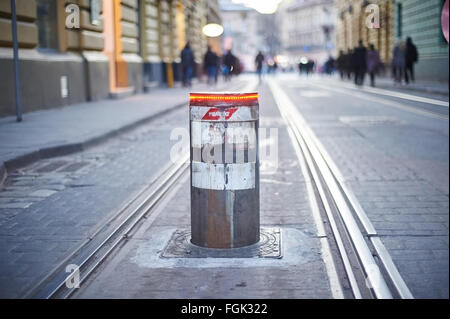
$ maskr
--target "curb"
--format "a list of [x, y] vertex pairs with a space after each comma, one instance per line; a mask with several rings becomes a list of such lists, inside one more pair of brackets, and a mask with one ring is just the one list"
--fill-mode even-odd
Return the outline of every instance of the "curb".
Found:
[[186, 101], [167, 108], [161, 111], [130, 123], [116, 129], [111, 130], [108, 132], [90, 138], [83, 142], [77, 143], [69, 143], [40, 149], [14, 158], [6, 161], [0, 164], [0, 189], [2, 188], [10, 172], [31, 164], [40, 160], [55, 157], [77, 153], [102, 143], [113, 137], [120, 135], [145, 124], [169, 113], [186, 105]]

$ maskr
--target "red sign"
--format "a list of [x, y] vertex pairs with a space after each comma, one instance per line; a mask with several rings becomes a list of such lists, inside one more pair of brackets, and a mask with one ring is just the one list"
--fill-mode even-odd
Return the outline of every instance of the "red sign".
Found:
[[207, 112], [202, 119], [203, 120], [218, 120], [222, 118], [225, 118], [225, 120], [229, 120], [233, 114], [237, 111], [238, 107], [234, 107], [232, 108], [221, 109], [219, 108], [210, 108]]

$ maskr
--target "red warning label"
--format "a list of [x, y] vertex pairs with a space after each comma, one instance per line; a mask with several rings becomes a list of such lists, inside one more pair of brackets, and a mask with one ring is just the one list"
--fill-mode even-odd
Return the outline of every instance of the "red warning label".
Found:
[[237, 107], [233, 107], [224, 109], [216, 108], [210, 108], [203, 117], [202, 120], [208, 120], [215, 121], [223, 119], [225, 120], [229, 120], [232, 116], [238, 109]]

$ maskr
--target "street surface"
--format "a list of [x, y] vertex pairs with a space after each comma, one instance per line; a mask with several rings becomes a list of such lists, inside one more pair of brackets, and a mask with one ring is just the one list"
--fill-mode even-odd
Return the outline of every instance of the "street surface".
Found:
[[[449, 116], [448, 97], [395, 90], [355, 88], [353, 84], [326, 77], [282, 74], [268, 77], [254, 88], [259, 92], [260, 114], [260, 128], [278, 128], [278, 168], [273, 172], [274, 163], [262, 162], [260, 184], [261, 227], [280, 227], [282, 234], [283, 259], [253, 258], [160, 258], [161, 254], [176, 229], [190, 229], [190, 187], [188, 174], [184, 175], [151, 215], [97, 270], [75, 294], [75, 298], [352, 298], [351, 291], [332, 238], [320, 234], [321, 222], [313, 212], [319, 205], [311, 200], [311, 185], [294, 148], [287, 126], [278, 109], [274, 95], [266, 80], [275, 81], [289, 97], [327, 151], [373, 224], [414, 298], [448, 298], [449, 268]], [[186, 107], [179, 108], [101, 144], [71, 155], [42, 159], [18, 170], [9, 176], [0, 192], [0, 298], [23, 297], [74, 250], [91, 237], [126, 202], [151, 181], [164, 165], [170, 162], [170, 151], [175, 142], [169, 139], [173, 128], [189, 128], [187, 91], [183, 91], [186, 97]], [[243, 76], [220, 88], [229, 91], [237, 91], [256, 82], [254, 76]], [[260, 144], [266, 145], [268, 137], [260, 136]]]
[[290, 77], [279, 81], [325, 147], [356, 195], [382, 239], [382, 240], [415, 298], [448, 298], [448, 238], [449, 150], [448, 97], [446, 106], [421, 103], [414, 101], [369, 93], [362, 93], [350, 83], [329, 81], [319, 78], [304, 79], [300, 80]]

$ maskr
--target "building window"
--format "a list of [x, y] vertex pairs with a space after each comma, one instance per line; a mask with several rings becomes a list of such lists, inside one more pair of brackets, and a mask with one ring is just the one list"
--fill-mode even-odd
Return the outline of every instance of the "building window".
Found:
[[57, 2], [53, 0], [37, 0], [37, 23], [38, 29], [39, 47], [45, 49], [58, 49], [58, 41], [57, 36], [58, 32], [57, 25]]
[[[99, 26], [101, 22], [101, 15], [100, 4], [100, 0], [91, 0], [90, 3], [90, 21], [92, 25], [94, 25]], [[138, 5], [140, 5], [140, 0], [138, 0]]]
[[396, 36], [399, 38], [403, 37], [402, 36], [402, 3], [398, 3], [397, 6], [397, 32]]

